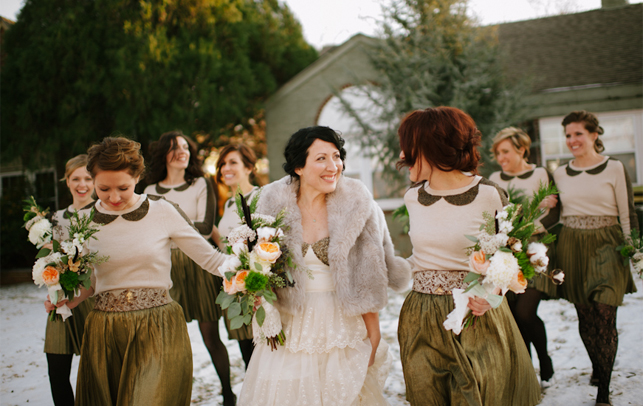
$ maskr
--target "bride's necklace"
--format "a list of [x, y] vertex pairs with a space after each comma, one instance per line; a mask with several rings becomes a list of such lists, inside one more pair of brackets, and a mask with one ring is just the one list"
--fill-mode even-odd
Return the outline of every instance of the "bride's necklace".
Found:
[[316, 215], [313, 215], [307, 208], [302, 205], [301, 207], [305, 209], [304, 210], [308, 213], [308, 215], [312, 217], [313, 223], [316, 223]]

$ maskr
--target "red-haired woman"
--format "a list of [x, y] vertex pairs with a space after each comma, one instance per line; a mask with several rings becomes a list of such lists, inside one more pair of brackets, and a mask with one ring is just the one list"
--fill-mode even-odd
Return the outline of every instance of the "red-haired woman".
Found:
[[402, 151], [400, 165], [409, 167], [411, 180], [414, 184], [405, 195], [411, 226], [409, 234], [413, 245], [413, 254], [410, 260], [413, 270], [413, 289], [406, 299], [400, 314], [398, 333], [401, 359], [406, 383], [406, 398], [413, 405], [534, 405], [540, 402], [540, 387], [524, 343], [506, 301], [494, 310], [485, 299], [477, 298], [468, 300], [473, 315], [480, 316], [476, 325], [465, 330], [458, 336], [444, 328], [443, 323], [454, 308], [452, 289], [463, 287], [463, 280], [469, 270], [466, 249], [472, 244], [464, 235], [476, 235], [484, 221], [482, 213], [500, 211], [507, 202], [506, 193], [492, 182], [476, 174], [480, 155], [477, 149], [481, 136], [470, 116], [460, 110], [448, 106], [410, 112], [403, 120], [398, 131]]
[[579, 322], [579, 332], [592, 363], [593, 371], [590, 384], [598, 386], [596, 405], [610, 405], [609, 390], [612, 370], [616, 355], [618, 342], [618, 333], [616, 327], [616, 311], [623, 301], [624, 294], [636, 291], [630, 269], [623, 261], [615, 247], [623, 243], [623, 234], [629, 235], [632, 228], [638, 228], [637, 216], [634, 210], [632, 186], [626, 169], [620, 161], [600, 154], [605, 149], [599, 137], [603, 132], [595, 115], [585, 111], [574, 111], [566, 116], [563, 121], [567, 146], [575, 159], [559, 167], [554, 173], [562, 204], [561, 221], [563, 225], [558, 242], [558, 265], [566, 274], [565, 282], [560, 288], [560, 295], [575, 305]]
[[[148, 185], [145, 190], [145, 194], [162, 196], [168, 200], [177, 204], [194, 224], [198, 231], [206, 238], [210, 236], [214, 227], [215, 199], [211, 182], [206, 178], [197, 157], [197, 149], [195, 143], [180, 131], [172, 131], [162, 134], [158, 141], [150, 144], [151, 162], [147, 179]], [[230, 362], [227, 350], [220, 338], [218, 321], [223, 311], [215, 302], [222, 285], [222, 279], [205, 272], [191, 259], [173, 244], [171, 277], [174, 285], [169, 293], [175, 301], [181, 305], [187, 323], [197, 319], [203, 340], [221, 382], [224, 404], [234, 404], [234, 395], [232, 391], [230, 379]]]

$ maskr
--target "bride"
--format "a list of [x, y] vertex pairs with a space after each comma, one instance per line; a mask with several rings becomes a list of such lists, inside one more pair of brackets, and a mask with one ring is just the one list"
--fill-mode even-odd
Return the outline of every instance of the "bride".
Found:
[[344, 140], [329, 127], [308, 127], [292, 135], [286, 147], [284, 169], [289, 175], [263, 188], [257, 212], [273, 215], [286, 208], [286, 245], [296, 265], [293, 271], [296, 286], [278, 290], [276, 305], [280, 312], [287, 343], [273, 352], [264, 342], [259, 342], [251, 359], [239, 400], [239, 405], [377, 405], [388, 404], [381, 394], [391, 362], [387, 343], [381, 339], [378, 311], [387, 305], [387, 286], [400, 290], [407, 288], [411, 271], [405, 260], [394, 256], [393, 247], [383, 213], [361, 182], [342, 176], [345, 155]]

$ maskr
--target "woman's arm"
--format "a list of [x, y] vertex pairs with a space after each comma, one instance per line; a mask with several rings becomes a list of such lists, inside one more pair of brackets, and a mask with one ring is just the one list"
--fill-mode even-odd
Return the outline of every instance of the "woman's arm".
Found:
[[207, 236], [211, 233], [214, 227], [214, 222], [216, 206], [216, 201], [213, 188], [210, 180], [204, 177], [205, 186], [199, 193], [197, 197], [197, 217], [194, 222], [194, 225], [201, 234]]
[[367, 313], [362, 315], [364, 321], [366, 326], [367, 331], [367, 335], [370, 340], [372, 346], [372, 350], [368, 366], [370, 367], [374, 362], [376, 353], [379, 343], [381, 339], [381, 335], [379, 321], [379, 314], [375, 312], [376, 313]]

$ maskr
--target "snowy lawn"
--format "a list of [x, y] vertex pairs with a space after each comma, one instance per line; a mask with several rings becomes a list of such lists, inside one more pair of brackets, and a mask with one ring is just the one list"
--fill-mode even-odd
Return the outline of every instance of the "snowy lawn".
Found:
[[[42, 303], [47, 292], [30, 284], [21, 284], [0, 288], [0, 364], [1, 368], [0, 405], [34, 405], [49, 406], [53, 404], [49, 389], [46, 360], [42, 351], [44, 339], [46, 315]], [[546, 301], [541, 304], [539, 312], [547, 327], [550, 351], [556, 372], [550, 383], [543, 390], [542, 406], [594, 406], [596, 389], [589, 385], [591, 365], [577, 331], [577, 318], [573, 306], [564, 301]], [[643, 282], [637, 279], [638, 293], [627, 296], [618, 314], [619, 348], [612, 378], [612, 401], [615, 406], [634, 405], [643, 405]], [[203, 343], [196, 322], [187, 325], [192, 343], [194, 363], [194, 382], [191, 402], [196, 405], [217, 405], [221, 403], [220, 384]], [[408, 405], [404, 398], [405, 390], [397, 340], [397, 318], [405, 296], [391, 292], [389, 306], [381, 312], [381, 328], [384, 339], [390, 344], [395, 361], [386, 384], [386, 396], [392, 405]], [[240, 392], [244, 374], [243, 363], [236, 341], [228, 341], [223, 323], [219, 324], [230, 355], [234, 392]], [[78, 361], [75, 356], [72, 373], [72, 382], [75, 386]], [[538, 362], [535, 358], [534, 364], [538, 369]]]

